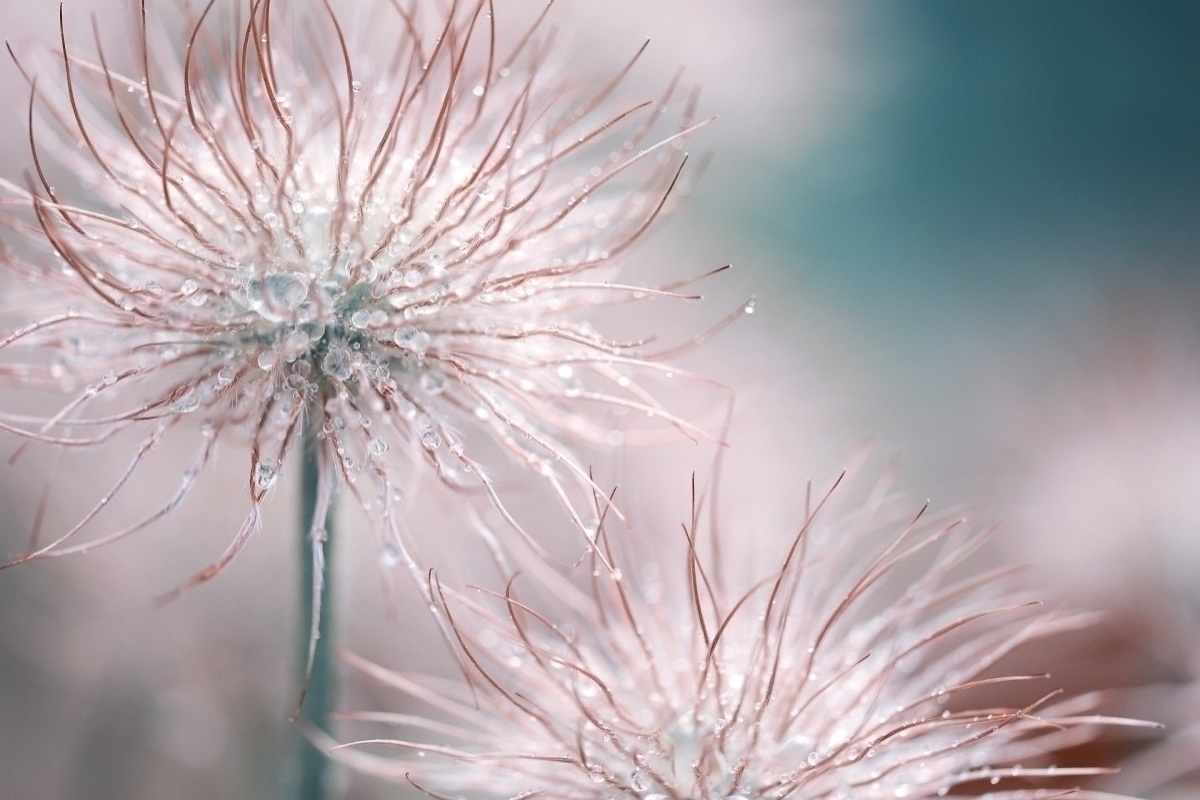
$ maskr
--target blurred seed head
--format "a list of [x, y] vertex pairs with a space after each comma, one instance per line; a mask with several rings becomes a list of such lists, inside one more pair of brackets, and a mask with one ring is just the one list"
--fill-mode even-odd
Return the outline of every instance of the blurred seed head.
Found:
[[[354, 712], [341, 715], [355, 722], [392, 725], [400, 730], [334, 748], [334, 754], [360, 769], [402, 781], [440, 798], [467, 792], [488, 797], [665, 798], [888, 798], [957, 796], [1064, 797], [1081, 778], [1110, 772], [1100, 767], [1057, 764], [1055, 754], [1093, 739], [1109, 726], [1154, 726], [1095, 714], [1099, 696], [1064, 697], [1042, 674], [1006, 674], [1001, 660], [1021, 645], [1091, 624], [1093, 615], [1043, 609], [1012, 585], [1016, 569], [973, 572], [963, 567], [987, 537], [960, 518], [934, 519], [879, 487], [840, 512], [841, 479], [825, 494], [810, 494], [805, 521], [789, 543], [750, 531], [703, 531], [697, 512], [675, 537], [623, 537], [620, 526], [602, 525], [579, 574], [562, 575], [529, 555], [501, 568], [506, 579], [499, 590], [452, 591], [432, 575], [430, 587], [463, 675], [457, 682], [391, 671], [353, 655], [348, 662], [407, 696], [408, 713]], [[751, 553], [756, 575], [739, 581], [726, 566]]]
[[1064, 654], [1071, 672], [1096, 685], [1131, 685], [1123, 704], [1165, 722], [1167, 733], [1160, 741], [1123, 762], [1121, 773], [1105, 780], [1103, 789], [1149, 797], [1193, 796], [1200, 781], [1200, 629], [1196, 569], [1200, 562], [1200, 495], [1194, 489], [1200, 481], [1200, 373], [1195, 356], [1200, 336], [1195, 314], [1198, 286], [1189, 278], [1165, 284], [1151, 270], [1114, 289], [1066, 339], [1043, 347], [1049, 381], [1022, 388], [1029, 396], [1006, 403], [1018, 412], [997, 433], [1016, 461], [1008, 488], [1015, 525], [1005, 543], [1038, 568], [1041, 582], [1059, 597], [1107, 610], [1109, 621], [1087, 653]]

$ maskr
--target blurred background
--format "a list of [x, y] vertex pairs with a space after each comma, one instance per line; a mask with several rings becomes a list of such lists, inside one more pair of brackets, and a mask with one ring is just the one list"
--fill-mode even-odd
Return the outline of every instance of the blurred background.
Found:
[[[1188, 687], [1200, 671], [1200, 160], [1200, 3], [1099, 0], [886, 3], [779, 0], [561, 0], [556, 15], [573, 64], [608, 75], [648, 37], [652, 43], [633, 85], [654, 91], [680, 63], [704, 89], [701, 109], [720, 118], [693, 141], [715, 157], [679, 212], [635, 254], [631, 269], [677, 274], [735, 264], [706, 288], [714, 316], [756, 294], [756, 309], [688, 362], [739, 391], [727, 488], [742, 523], [791, 527], [800, 516], [796, 487], [835, 474], [862, 442], [900, 465], [900, 484], [941, 509], [967, 503], [1001, 526], [993, 556], [1028, 561], [1043, 597], [1111, 612], [1103, 628], [1066, 647], [1055, 676], [1071, 688], [1148, 687], [1126, 695], [1130, 706], [1170, 724], [1160, 745], [1138, 752], [1108, 788], [1159, 798], [1195, 797], [1200, 757], [1200, 693]], [[294, 499], [287, 490], [272, 501], [271, 526], [219, 581], [162, 610], [150, 600], [213, 556], [240, 520], [219, 499], [241, 487], [244, 455], [226, 450], [229, 472], [169, 525], [102, 552], [0, 573], [0, 796], [8, 800], [275, 797], [284, 723], [292, 701], [294, 570], [299, 551], [287, 537]], [[376, 558], [369, 543], [346, 540], [338, 554], [340, 639], [353, 649], [415, 669], [422, 665], [402, 644], [405, 619], [382, 619], [378, 587], [348, 578]], [[0, 550], [23, 548], [50, 455], [36, 454], [0, 472]], [[0, 34], [16, 45], [56, 38], [57, 2], [0, 3]], [[0, 121], [0, 174], [15, 178], [29, 163], [21, 115]], [[130, 11], [123, 0], [68, 0], [66, 20], [82, 33], [94, 8], [110, 19]], [[340, 777], [346, 798], [395, 797], [401, 790], [358, 777]], [[1, 93], [11, 108], [25, 101], [16, 69], [5, 65]], [[704, 459], [672, 451], [682, 501], [687, 473]]]

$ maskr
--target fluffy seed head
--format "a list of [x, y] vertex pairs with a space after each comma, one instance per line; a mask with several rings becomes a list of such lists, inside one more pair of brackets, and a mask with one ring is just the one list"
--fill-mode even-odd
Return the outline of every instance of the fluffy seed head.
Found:
[[[877, 491], [853, 512], [838, 514], [829, 495], [814, 500], [790, 544], [744, 531], [726, 537], [703, 535], [694, 517], [670, 548], [663, 538], [628, 540], [603, 525], [583, 575], [564, 576], [527, 557], [498, 591], [453, 592], [431, 579], [464, 678], [456, 682], [389, 671], [355, 656], [349, 661], [379, 681], [399, 689], [426, 713], [346, 713], [348, 720], [397, 725], [400, 734], [335, 748], [336, 755], [364, 770], [412, 783], [433, 797], [641, 798], [645, 800], [796, 798], [859, 800], [956, 796], [1062, 797], [1077, 778], [1109, 770], [1055, 765], [1053, 754], [1094, 738], [1104, 726], [1148, 724], [1093, 715], [1098, 697], [1063, 698], [1045, 676], [997, 673], [997, 662], [1019, 645], [1088, 624], [1091, 615], [1045, 611], [1011, 588], [1013, 569], [971, 574], [960, 569], [985, 539], [958, 519], [927, 520], [911, 506]], [[754, 577], [736, 580], [738, 562], [758, 566]]]
[[399, 553], [397, 460], [426, 465], [447, 483], [496, 497], [490, 472], [514, 463], [545, 476], [570, 509], [564, 478], [589, 483], [567, 441], [624, 442], [606, 415], [611, 408], [644, 411], [657, 425], [693, 428], [658, 405], [650, 389], [670, 351], [602, 336], [583, 315], [607, 304], [681, 296], [675, 287], [644, 288], [612, 281], [616, 262], [658, 217], [679, 183], [695, 97], [672, 83], [662, 96], [639, 102], [620, 99], [620, 78], [586, 91], [562, 78], [545, 33], [504, 38], [488, 1], [456, 3], [439, 19], [426, 19], [400, 2], [380, 3], [352, 29], [327, 3], [210, 1], [175, 45], [160, 40], [143, 4], [132, 62], [122, 69], [99, 35], [87, 56], [63, 35], [57, 60], [18, 65], [29, 82], [32, 167], [23, 186], [6, 182], [17, 239], [4, 261], [31, 284], [5, 316], [16, 330], [3, 341], [3, 373], [27, 388], [65, 391], [69, 400], [50, 416], [8, 416], [2, 427], [45, 443], [88, 447], [138, 435], [130, 470], [80, 526], [34, 551], [36, 557], [87, 548], [66, 542], [124, 487], [133, 471], [179, 432], [199, 430], [196, 454], [177, 495], [135, 523], [99, 540], [119, 539], [175, 508], [210, 462], [216, 441], [233, 431], [248, 433], [253, 448], [248, 485], [251, 514], [229, 551], [196, 581], [219, 572], [258, 524], [258, 510], [304, 427], [320, 440], [321, 495], [343, 480], [368, 511], [385, 550]]

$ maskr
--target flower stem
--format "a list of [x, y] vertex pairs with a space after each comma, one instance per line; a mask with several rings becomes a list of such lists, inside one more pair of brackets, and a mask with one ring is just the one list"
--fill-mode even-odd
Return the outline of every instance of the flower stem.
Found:
[[[300, 541], [301, 548], [299, 673], [302, 705], [298, 713], [303, 722], [328, 730], [327, 717], [334, 704], [335, 678], [331, 644], [332, 634], [331, 574], [329, 554], [332, 535], [333, 511], [327, 488], [321, 486], [320, 444], [312, 425], [306, 423], [303, 442]], [[296, 796], [301, 800], [323, 800], [327, 796], [329, 763], [326, 757], [297, 731], [295, 736], [299, 750], [299, 786]], [[311, 635], [314, 613], [319, 617], [318, 636], [314, 642]], [[325, 539], [314, 544], [314, 530]], [[323, 513], [324, 520], [313, 520], [317, 513]], [[314, 581], [316, 570], [321, 570], [321, 577]], [[324, 488], [325, 498], [320, 497]]]

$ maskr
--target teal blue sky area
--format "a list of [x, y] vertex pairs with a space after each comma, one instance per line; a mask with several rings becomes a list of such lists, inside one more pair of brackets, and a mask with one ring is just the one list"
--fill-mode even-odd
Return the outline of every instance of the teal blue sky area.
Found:
[[1058, 369], [1087, 349], [1098, 317], [1125, 297], [1151, 288], [1167, 297], [1194, 297], [1200, 265], [1200, 2], [969, 0], [890, 3], [858, 0], [833, 6], [845, 14], [843, 61], [852, 75], [845, 88], [827, 98], [831, 123], [813, 146], [764, 150], [730, 170], [731, 223], [773, 253], [784, 283], [847, 322], [878, 394], [862, 410], [863, 433], [878, 434], [908, 460], [917, 479], [983, 499], [1005, 454], [993, 439], [1005, 404], [1050, 390]]
[[758, 201], [744, 205], [745, 223], [795, 258], [803, 279], [872, 313], [892, 318], [908, 306], [948, 302], [1008, 313], [1045, 302], [1048, 289], [1121, 280], [1142, 272], [1167, 280], [1195, 271], [1200, 247], [1200, 3], [977, 1], [851, 4], [848, 60], [858, 75], [858, 90], [833, 102], [849, 106], [846, 123], [814, 148], [800, 152], [776, 151], [767, 175], [753, 187]]

